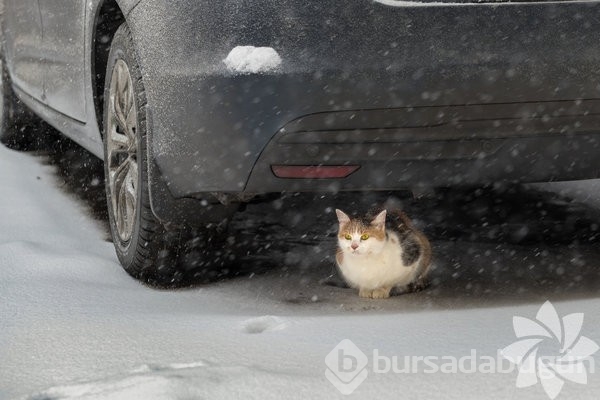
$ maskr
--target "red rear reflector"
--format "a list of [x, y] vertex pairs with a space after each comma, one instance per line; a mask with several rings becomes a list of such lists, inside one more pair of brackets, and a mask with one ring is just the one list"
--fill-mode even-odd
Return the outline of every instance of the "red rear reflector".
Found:
[[271, 168], [276, 177], [283, 178], [319, 179], [345, 178], [360, 168], [360, 166], [356, 165], [326, 166], [300, 166], [278, 165], [272, 165]]

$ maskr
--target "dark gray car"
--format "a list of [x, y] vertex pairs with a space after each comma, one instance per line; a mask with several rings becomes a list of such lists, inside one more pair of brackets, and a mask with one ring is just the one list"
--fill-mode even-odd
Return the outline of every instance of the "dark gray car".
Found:
[[214, 232], [241, 203], [266, 192], [418, 189], [506, 181], [518, 182], [597, 178], [600, 152], [600, 5], [598, 1], [506, 2], [499, 1], [407, 2], [392, 0], [42, 0], [3, 0], [1, 139], [7, 143], [27, 139], [27, 108], [105, 161], [106, 187], [112, 235], [120, 262], [131, 275], [155, 284], [175, 283], [182, 268], [209, 269], [220, 261], [202, 250], [219, 248]]

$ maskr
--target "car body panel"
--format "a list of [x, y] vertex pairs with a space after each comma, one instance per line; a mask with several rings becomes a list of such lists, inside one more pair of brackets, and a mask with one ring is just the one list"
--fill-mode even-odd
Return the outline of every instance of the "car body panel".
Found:
[[62, 0], [43, 0], [39, 4], [43, 28], [43, 64], [45, 84], [45, 97], [48, 105], [55, 110], [75, 120], [83, 122], [87, 121], [86, 108], [86, 95], [85, 91], [86, 75], [85, 51], [87, 47], [85, 37], [85, 16], [86, 0], [81, 0], [66, 2]]
[[40, 56], [42, 44], [42, 29], [41, 16], [38, 5], [38, 0], [3, 0], [3, 12], [11, 17], [3, 19], [4, 42], [10, 45], [5, 47], [5, 52], [4, 56], [10, 69], [12, 82], [40, 102], [44, 102], [44, 74], [43, 61]]
[[[158, 0], [147, 0], [135, 8], [130, 18], [143, 67], [149, 105], [153, 115], [153, 134], [152, 155], [175, 197], [184, 197], [211, 191], [260, 191], [260, 177], [272, 181], [266, 170], [261, 170], [248, 188], [249, 178], [260, 155], [278, 132], [292, 120], [315, 113], [377, 109], [393, 109], [404, 115], [415, 107], [446, 107], [483, 104], [523, 104], [522, 109], [539, 109], [540, 116], [544, 115], [543, 102], [599, 98], [600, 50], [600, 26], [595, 16], [600, 10], [597, 2], [440, 5], [429, 7], [393, 7], [370, 1], [345, 2], [343, 7], [336, 1], [307, 2], [298, 0], [268, 1], [179, 2], [167, 4]], [[223, 62], [232, 49], [242, 45], [274, 47], [283, 60], [281, 68], [273, 73], [239, 74], [228, 71]], [[347, 179], [332, 185], [337, 189], [376, 189], [377, 185]], [[428, 176], [413, 173], [419, 180], [402, 180], [402, 186], [427, 184]], [[278, 190], [296, 190], [296, 183], [279, 179]], [[329, 187], [319, 182], [305, 181], [304, 189]], [[479, 181], [499, 178], [501, 171], [488, 175], [481, 173]], [[327, 159], [307, 157], [305, 163], [327, 163]], [[534, 136], [548, 132], [537, 129], [522, 134]], [[509, 117], [515, 119], [522, 113], [518, 107]], [[585, 175], [596, 175], [596, 170], [585, 169]], [[148, 30], [144, 21], [156, 21]], [[569, 129], [570, 134], [577, 134], [579, 129]], [[545, 178], [562, 178], [550, 173]], [[344, 162], [367, 162], [362, 159]], [[537, 173], [532, 179], [544, 178]]]
[[[131, 0], [119, 2], [132, 33], [146, 88], [152, 209], [158, 218], [168, 222], [194, 212], [198, 199], [215, 192], [237, 195], [270, 191], [303, 190], [381, 190], [505, 181], [551, 180], [598, 177], [598, 170], [593, 161], [600, 155], [600, 143], [596, 129], [600, 83], [600, 1], [439, 4], [415, 4], [389, 1], [355, 0], [342, 3], [332, 0], [224, 0], [217, 2], [206, 0]], [[102, 156], [100, 125], [94, 105], [94, 65], [92, 58], [95, 24], [102, 2], [93, 0], [86, 3], [84, 29], [72, 26], [59, 34], [58, 42], [84, 33], [86, 45], [63, 49], [74, 57], [83, 49], [84, 84], [63, 91], [55, 84], [50, 109], [36, 95], [36, 90], [15, 82], [24, 101], [49, 122], [98, 156]], [[357, 164], [362, 168], [346, 178], [333, 180], [276, 178], [271, 165], [331, 165]], [[239, 46], [269, 47], [282, 61], [275, 68], [251, 72], [232, 69], [223, 61]], [[17, 43], [9, 36], [7, 56], [12, 62]], [[84, 90], [84, 100], [71, 110], [70, 105]], [[18, 77], [18, 66], [11, 65], [11, 74]], [[55, 23], [69, 15], [59, 13]], [[67, 69], [58, 69], [63, 79]]]
[[[3, 32], [5, 55], [16, 93], [33, 111], [64, 134], [100, 158], [104, 157], [101, 132], [101, 122], [97, 117], [94, 101], [92, 49], [94, 42], [95, 23], [104, 0], [76, 1], [66, 7], [59, 1], [44, 2], [44, 13], [39, 9], [37, 0], [2, 0], [3, 12]], [[141, 0], [116, 0], [126, 16]], [[44, 43], [42, 33], [43, 17], [52, 42]], [[46, 100], [46, 95], [50, 99], [51, 107]], [[78, 39], [82, 43], [75, 43]]]

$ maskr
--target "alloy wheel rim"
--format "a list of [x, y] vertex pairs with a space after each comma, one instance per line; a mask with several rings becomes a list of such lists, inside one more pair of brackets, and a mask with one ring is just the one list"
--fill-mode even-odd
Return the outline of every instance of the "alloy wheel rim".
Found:
[[138, 173], [138, 149], [137, 128], [138, 124], [137, 113], [134, 98], [134, 88], [129, 68], [123, 60], [118, 60], [114, 66], [110, 83], [107, 132], [107, 154], [109, 189], [113, 217], [119, 237], [124, 243], [132, 238], [137, 205]]

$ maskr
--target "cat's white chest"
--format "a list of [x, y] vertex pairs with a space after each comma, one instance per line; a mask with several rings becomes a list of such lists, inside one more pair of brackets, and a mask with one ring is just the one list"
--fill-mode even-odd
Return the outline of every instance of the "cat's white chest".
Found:
[[353, 287], [358, 288], [372, 290], [384, 287], [391, 287], [407, 285], [414, 279], [414, 275], [416, 268], [416, 264], [409, 266], [402, 265], [402, 249], [400, 245], [388, 242], [381, 252], [375, 255], [363, 254], [365, 255], [356, 255], [349, 253], [344, 253], [342, 261], [339, 265], [341, 272], [348, 283]]

